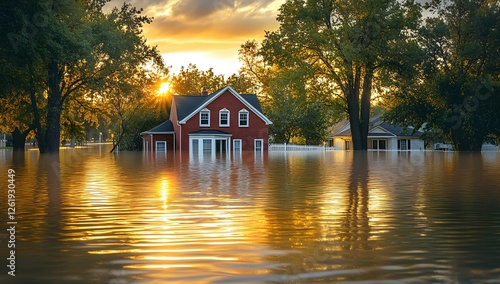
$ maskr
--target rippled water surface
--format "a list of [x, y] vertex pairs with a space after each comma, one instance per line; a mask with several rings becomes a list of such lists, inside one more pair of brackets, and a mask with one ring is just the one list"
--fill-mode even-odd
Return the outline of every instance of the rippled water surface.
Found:
[[[8, 150], [0, 150], [1, 189], [0, 208], [2, 232], [0, 236], [2, 267], [1, 283], [393, 283], [500, 283], [500, 159], [498, 152], [484, 152], [480, 154], [433, 152], [370, 152], [360, 155], [347, 151], [267, 153], [261, 156], [246, 152], [240, 157], [199, 160], [189, 159], [188, 155], [146, 156], [142, 153], [109, 154], [106, 146], [62, 150], [59, 156], [40, 156], [36, 150], [17, 155]], [[9, 168], [16, 170], [16, 277], [7, 276], [7, 203], [7, 172]]]

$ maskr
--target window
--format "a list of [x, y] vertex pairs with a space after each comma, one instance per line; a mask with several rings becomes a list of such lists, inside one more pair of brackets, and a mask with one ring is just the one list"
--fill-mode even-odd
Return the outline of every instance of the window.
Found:
[[386, 141], [384, 140], [380, 140], [379, 143], [379, 149], [384, 150], [386, 149]]
[[156, 152], [166, 152], [167, 148], [166, 150], [166, 141], [156, 141]]
[[249, 121], [248, 111], [244, 109], [239, 112], [239, 127], [248, 127], [249, 125]]
[[207, 109], [203, 109], [205, 110], [200, 111], [200, 126], [210, 126], [210, 111]]
[[229, 121], [229, 110], [225, 109], [221, 109], [219, 113], [219, 126], [222, 127], [228, 127], [230, 126]]
[[262, 151], [263, 149], [263, 139], [255, 139], [254, 142], [254, 150], [257, 151]]
[[233, 142], [233, 150], [234, 152], [238, 152], [242, 150], [242, 139], [234, 139]]
[[386, 148], [386, 140], [373, 140], [372, 143], [372, 149], [376, 149], [385, 150]]
[[193, 155], [197, 156], [199, 152], [199, 140], [197, 139], [193, 139], [192, 141], [191, 150]]
[[351, 141], [347, 140], [346, 142], [345, 140], [345, 150], [350, 150], [351, 148]]
[[411, 145], [410, 140], [404, 139], [400, 139], [402, 140], [398, 140], [398, 150], [409, 150], [411, 149]]
[[213, 153], [212, 152], [212, 140], [210, 139], [203, 139], [203, 153], [204, 155], [209, 154]]

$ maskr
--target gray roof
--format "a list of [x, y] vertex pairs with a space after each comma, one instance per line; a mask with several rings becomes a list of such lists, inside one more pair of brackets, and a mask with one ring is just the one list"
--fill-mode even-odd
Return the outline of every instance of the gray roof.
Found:
[[161, 133], [170, 132], [174, 132], [173, 124], [171, 120], [168, 120], [158, 125], [147, 131], [143, 132], [144, 134], [148, 133]]
[[[392, 136], [390, 135], [401, 137], [406, 137], [419, 138], [422, 134], [422, 132], [417, 130], [413, 133], [411, 132], [415, 129], [412, 127], [408, 127], [406, 128], [399, 125], [395, 125], [384, 121], [379, 117], [372, 118], [370, 122], [370, 130], [376, 127], [380, 127], [389, 132], [388, 134], [382, 133], [368, 133], [368, 137], [375, 137]], [[333, 136], [350, 136], [352, 135], [350, 127], [343, 131], [334, 133]], [[337, 128], [344, 129], [344, 126], [349, 125], [347, 120], [347, 124], [343, 123], [339, 123]]]

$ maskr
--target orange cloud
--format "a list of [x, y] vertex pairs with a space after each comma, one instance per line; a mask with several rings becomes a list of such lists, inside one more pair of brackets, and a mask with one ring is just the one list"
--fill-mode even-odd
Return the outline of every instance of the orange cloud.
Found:
[[[257, 0], [243, 0], [239, 1], [229, 0], [155, 0], [151, 1], [143, 0], [131, 0], [131, 4], [139, 8], [143, 8], [146, 15], [154, 17], [153, 23], [144, 27], [144, 33], [150, 44], [156, 45], [163, 54], [165, 59], [172, 58], [169, 54], [184, 55], [185, 59], [176, 56], [176, 64], [187, 66], [190, 62], [199, 65], [199, 63], [190, 61], [196, 57], [199, 61], [203, 56], [214, 56], [214, 58], [206, 58], [205, 62], [221, 62], [231, 70], [224, 69], [218, 71], [217, 66], [213, 66], [215, 71], [227, 74], [237, 72], [237, 52], [241, 44], [248, 40], [255, 39], [259, 41], [264, 37], [264, 31], [277, 29], [279, 25], [276, 20], [278, 9], [286, 0], [265, 1]], [[114, 0], [108, 6], [120, 6], [122, 1]], [[174, 66], [174, 72], [181, 66]], [[176, 65], [171, 63], [165, 62], [169, 65]]]

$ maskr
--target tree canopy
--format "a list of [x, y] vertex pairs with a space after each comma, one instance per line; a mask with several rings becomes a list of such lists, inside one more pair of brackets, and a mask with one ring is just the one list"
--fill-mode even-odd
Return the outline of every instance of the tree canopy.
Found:
[[[150, 23], [152, 19], [142, 15], [142, 11], [126, 3], [120, 8], [115, 8], [109, 13], [103, 13], [103, 7], [109, 0], [63, 1], [52, 0], [34, 1], [2, 1], [2, 34], [8, 39], [0, 42], [0, 62], [13, 68], [2, 69], [2, 77], [11, 79], [8, 86], [1, 91], [1, 99], [7, 102], [22, 102], [18, 108], [14, 107], [9, 111], [24, 114], [24, 120], [18, 119], [12, 123], [30, 130], [34, 130], [41, 153], [58, 152], [61, 139], [61, 114], [71, 111], [67, 108], [76, 106], [99, 109], [99, 104], [110, 101], [113, 95], [126, 97], [135, 92], [145, 80], [153, 80], [167, 71], [156, 48], [148, 46], [142, 32], [143, 25]], [[114, 92], [110, 87], [113, 81], [118, 92]], [[119, 80], [128, 77], [127, 81]]]
[[498, 90], [500, 85], [500, 7], [498, 1], [458, 0], [447, 2], [435, 0], [426, 7], [435, 13], [428, 18], [419, 32], [419, 41], [425, 53], [425, 58], [417, 69], [418, 77], [412, 81], [404, 82], [404, 86], [392, 93], [386, 104], [390, 109], [386, 116], [390, 120], [406, 125], [423, 126], [430, 136], [441, 135], [442, 142], [452, 142], [454, 150], [479, 151], [485, 142], [490, 142], [500, 134], [500, 95]]
[[412, 1], [380, 0], [355, 1], [347, 0], [337, 1], [329, 0], [289, 0], [281, 8], [277, 19], [281, 24], [277, 31], [267, 32], [263, 44], [262, 53], [265, 59], [284, 68], [298, 68], [305, 66], [333, 86], [333, 91], [330, 95], [342, 100], [350, 121], [354, 150], [366, 150], [372, 93], [374, 89], [383, 90], [385, 77], [395, 76], [409, 72], [416, 63], [419, 50], [414, 36], [420, 17], [420, 7]]

